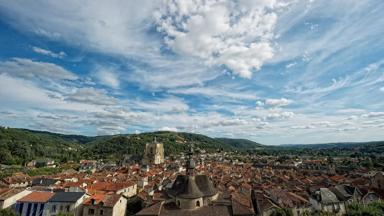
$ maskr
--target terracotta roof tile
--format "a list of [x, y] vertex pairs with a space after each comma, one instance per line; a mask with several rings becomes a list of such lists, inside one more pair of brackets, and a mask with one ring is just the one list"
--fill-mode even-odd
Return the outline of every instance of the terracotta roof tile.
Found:
[[49, 192], [39, 192], [35, 191], [31, 193], [18, 200], [18, 202], [28, 202], [43, 203], [47, 202], [54, 194], [55, 193]]

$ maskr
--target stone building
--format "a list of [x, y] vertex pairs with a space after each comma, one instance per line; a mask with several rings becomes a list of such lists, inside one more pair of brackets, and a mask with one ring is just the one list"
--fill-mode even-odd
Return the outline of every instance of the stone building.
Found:
[[124, 216], [126, 213], [127, 204], [127, 200], [124, 196], [116, 194], [96, 194], [84, 201], [83, 206], [83, 216]]
[[145, 147], [145, 150], [142, 162], [144, 165], [159, 164], [163, 163], [164, 161], [164, 148], [162, 143], [158, 142], [157, 141], [155, 137], [155, 140], [151, 143], [147, 143]]

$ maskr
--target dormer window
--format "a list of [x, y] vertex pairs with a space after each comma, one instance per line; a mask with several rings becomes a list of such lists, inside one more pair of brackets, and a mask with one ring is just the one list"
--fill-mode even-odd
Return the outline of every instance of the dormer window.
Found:
[[91, 199], [91, 201], [92, 205], [96, 205], [97, 204], [95, 199]]

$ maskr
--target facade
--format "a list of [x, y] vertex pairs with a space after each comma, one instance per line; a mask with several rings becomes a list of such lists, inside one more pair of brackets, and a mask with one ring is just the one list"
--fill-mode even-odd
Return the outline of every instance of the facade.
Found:
[[318, 210], [326, 212], [334, 213], [338, 215], [342, 215], [346, 213], [346, 207], [343, 201], [340, 201], [337, 197], [330, 189], [326, 188], [320, 188], [314, 192], [310, 198], [310, 202], [312, 206], [315, 210]]
[[49, 214], [50, 213], [46, 211], [46, 205], [49, 200], [54, 194], [55, 193], [50, 192], [40, 192], [34, 191], [27, 195], [17, 201], [16, 206], [16, 212], [21, 216], [48, 216]]
[[57, 192], [51, 197], [46, 205], [46, 209], [45, 211], [48, 215], [55, 216], [60, 213], [75, 215], [81, 215], [82, 213], [82, 207], [81, 205], [83, 202], [88, 196], [83, 192]]
[[93, 196], [84, 201], [83, 206], [83, 216], [124, 216], [126, 212], [127, 203], [127, 199], [124, 197], [120, 195], [114, 194], [97, 194]]
[[164, 148], [162, 143], [157, 142], [156, 137], [154, 141], [154, 142], [146, 144], [142, 162], [144, 165], [159, 164], [164, 163]]
[[0, 209], [3, 209], [12, 207], [16, 204], [17, 200], [18, 200], [27, 195], [32, 192], [30, 191], [25, 189], [13, 188], [5, 188], [7, 189], [0, 190]]

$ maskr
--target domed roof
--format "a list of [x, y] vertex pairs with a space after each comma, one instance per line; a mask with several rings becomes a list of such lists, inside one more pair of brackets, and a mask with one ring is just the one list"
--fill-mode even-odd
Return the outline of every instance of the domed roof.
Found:
[[213, 184], [213, 183], [209, 178], [208, 176], [204, 175], [198, 175], [194, 177], [196, 178], [195, 179], [196, 183], [200, 190], [201, 191], [203, 192], [204, 196], [212, 196], [218, 193], [216, 189]]
[[197, 185], [193, 176], [187, 176], [189, 177], [185, 178], [184, 184], [182, 184], [182, 186], [179, 191], [177, 195], [178, 197], [186, 199], [194, 199], [203, 197], [204, 195], [200, 190]]
[[167, 191], [169, 195], [188, 199], [193, 199], [201, 197], [209, 197], [214, 195], [217, 194], [217, 191], [209, 177], [205, 175], [190, 176], [184, 175], [179, 175], [174, 182], [171, 189]]

